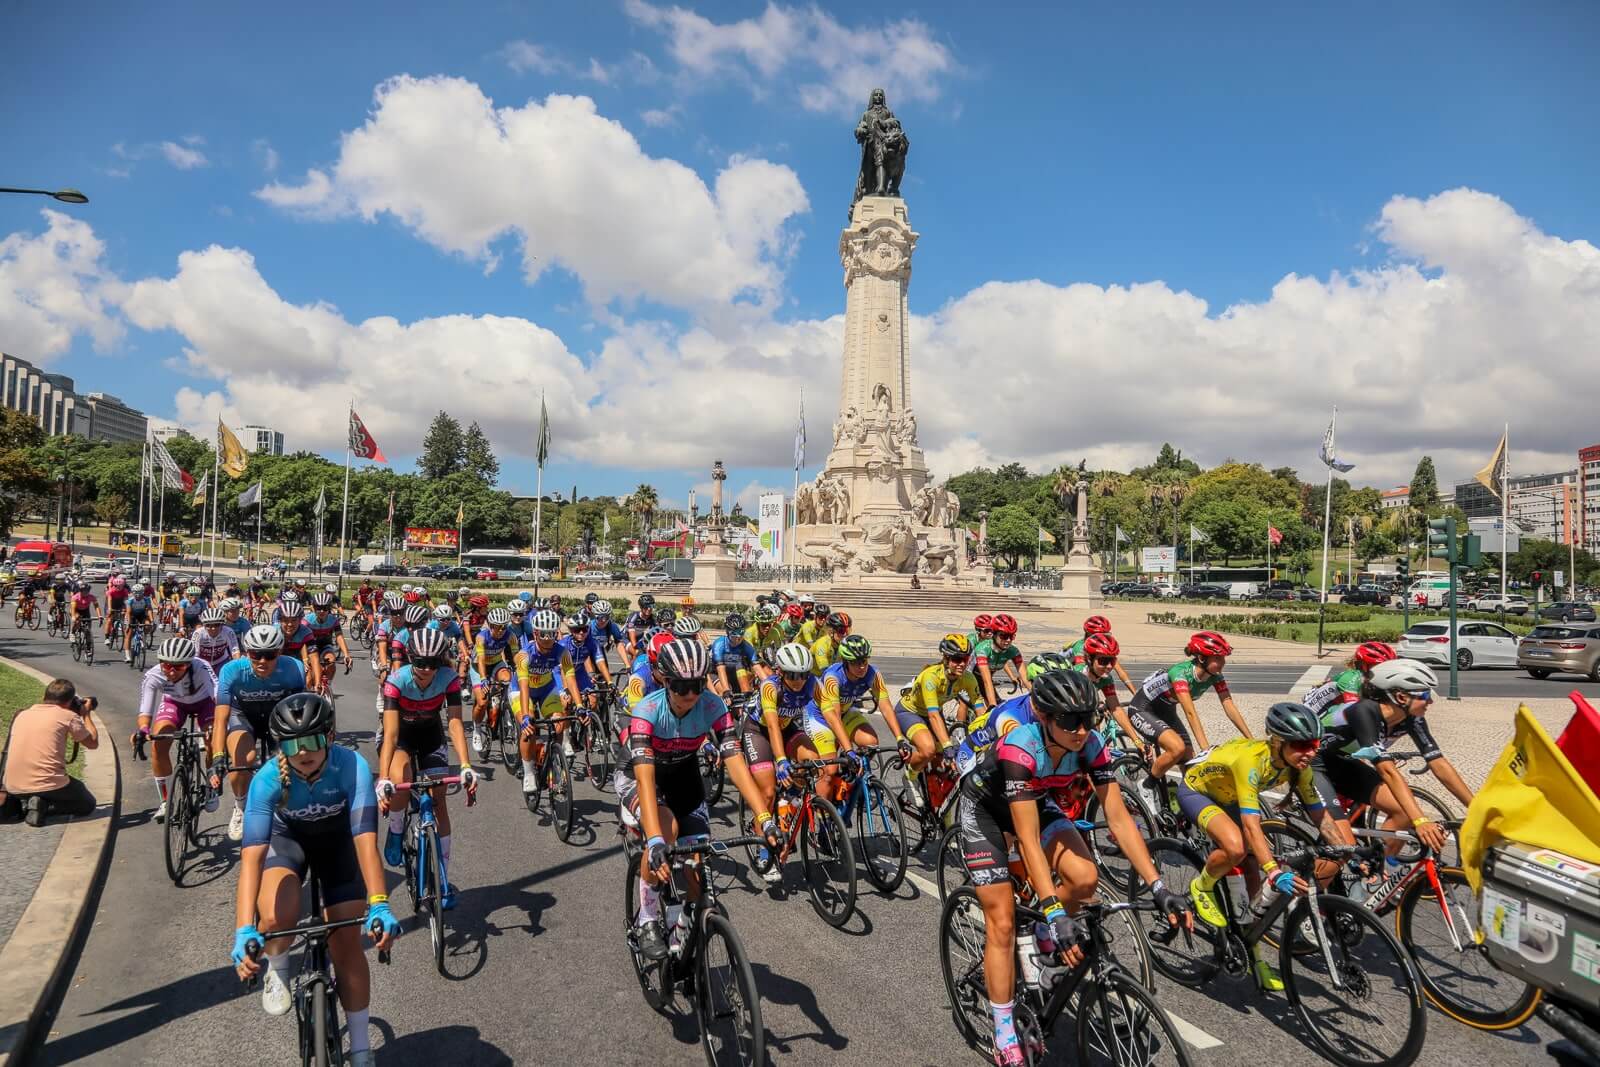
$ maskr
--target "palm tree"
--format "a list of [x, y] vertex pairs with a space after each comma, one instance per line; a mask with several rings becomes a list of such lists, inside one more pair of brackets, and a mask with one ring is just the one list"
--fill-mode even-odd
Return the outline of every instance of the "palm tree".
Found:
[[1075, 518], [1075, 510], [1073, 502], [1082, 476], [1078, 469], [1062, 464], [1053, 474], [1051, 489], [1061, 502], [1062, 512], [1062, 532], [1060, 547], [1064, 560], [1067, 556], [1071, 533]]
[[626, 500], [627, 509], [639, 518], [646, 557], [648, 557], [648, 551], [652, 519], [659, 502], [657, 491], [647, 483], [641, 483]]

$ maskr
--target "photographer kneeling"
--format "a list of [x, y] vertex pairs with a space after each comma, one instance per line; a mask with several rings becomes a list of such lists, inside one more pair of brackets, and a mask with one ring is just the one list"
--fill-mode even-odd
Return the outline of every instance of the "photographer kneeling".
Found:
[[46, 687], [42, 702], [21, 710], [15, 717], [5, 749], [3, 787], [0, 791], [0, 822], [15, 819], [25, 811], [30, 825], [39, 826], [50, 812], [84, 817], [92, 813], [98, 801], [81, 781], [68, 777], [66, 751], [69, 737], [90, 750], [98, 746], [98, 734], [90, 714], [98, 705], [94, 697], [78, 698], [73, 682], [57, 678]]

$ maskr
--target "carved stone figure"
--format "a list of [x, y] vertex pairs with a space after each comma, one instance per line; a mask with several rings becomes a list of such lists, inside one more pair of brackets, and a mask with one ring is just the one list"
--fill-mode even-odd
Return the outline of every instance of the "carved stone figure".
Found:
[[932, 526], [933, 511], [936, 503], [934, 486], [923, 486], [915, 495], [912, 503], [913, 513], [918, 524], [924, 526]]
[[914, 411], [907, 407], [902, 412], [895, 424], [894, 437], [897, 443], [903, 446], [911, 446], [917, 444], [917, 426]]
[[909, 515], [902, 514], [875, 521], [865, 527], [861, 555], [870, 557], [878, 568], [901, 573], [910, 573], [914, 571], [917, 552], [915, 533]]
[[852, 205], [866, 195], [898, 197], [909, 141], [898, 120], [886, 105], [886, 93], [879, 87], [870, 94], [869, 104], [855, 130], [855, 138], [863, 148]]
[[936, 544], [923, 549], [918, 560], [917, 573], [931, 575], [953, 575], [957, 573], [956, 556], [957, 549], [954, 545]]
[[889, 388], [886, 384], [880, 382], [874, 387], [873, 400], [878, 422], [884, 427], [890, 426], [892, 422], [892, 400]]
[[960, 513], [960, 498], [954, 491], [945, 491], [945, 521], [942, 525], [953, 528], [959, 521]]
[[797, 525], [804, 525], [818, 522], [815, 507], [814, 489], [812, 483], [803, 483], [797, 488], [795, 496], [795, 521]]
[[839, 524], [847, 524], [850, 520], [850, 507], [851, 501], [849, 488], [843, 480], [834, 475], [832, 479], [834, 486], [835, 522]]
[[836, 522], [836, 482], [825, 475], [819, 477], [815, 484], [815, 505], [818, 522], [822, 524], [832, 524]]

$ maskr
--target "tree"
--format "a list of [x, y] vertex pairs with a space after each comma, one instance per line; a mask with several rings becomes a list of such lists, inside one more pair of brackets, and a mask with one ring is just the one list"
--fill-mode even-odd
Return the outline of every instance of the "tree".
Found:
[[0, 409], [0, 535], [9, 536], [23, 499], [47, 493], [51, 486], [47, 473], [35, 460], [30, 451], [44, 441], [43, 431], [31, 417], [10, 409]]
[[[1521, 540], [1519, 550], [1509, 555], [1507, 561], [1507, 574], [1521, 582], [1529, 582], [1534, 571], [1542, 572], [1541, 583], [1553, 587], [1555, 570], [1566, 572], [1569, 567], [1569, 550], [1567, 545], [1551, 541], [1526, 539]], [[1567, 576], [1569, 593], [1573, 584], [1588, 585], [1596, 582], [1600, 564], [1593, 554], [1584, 549], [1578, 549], [1570, 554], [1578, 574]]]
[[92, 507], [93, 516], [99, 521], [112, 525], [120, 524], [129, 521], [135, 506], [128, 499], [116, 492], [99, 494], [95, 497]]
[[465, 467], [465, 442], [459, 422], [441, 409], [433, 419], [423, 442], [422, 451], [417, 462], [419, 472], [426, 478], [442, 478], [461, 470]]
[[1149, 466], [1134, 469], [1131, 473], [1136, 477], [1148, 479], [1157, 472], [1170, 471], [1184, 478], [1188, 478], [1201, 473], [1200, 465], [1191, 459], [1184, 459], [1181, 450], [1168, 443], [1163, 443], [1155, 462]]
[[659, 503], [657, 491], [647, 483], [641, 483], [629, 496], [625, 503], [628, 510], [638, 518], [641, 531], [640, 538], [642, 551], [648, 556], [648, 546], [654, 513]]
[[1038, 547], [1038, 525], [1030, 511], [1019, 505], [1005, 505], [990, 513], [988, 525], [988, 541], [990, 551], [1014, 570], [1020, 569], [1022, 558], [1031, 557]]
[[486, 436], [477, 422], [472, 421], [465, 434], [463, 446], [463, 458], [464, 470], [487, 485], [492, 486], [496, 484], [500, 470], [500, 465]]
[[1433, 516], [1440, 504], [1437, 477], [1432, 457], [1425, 454], [1419, 461], [1410, 484], [1408, 505], [1422, 520]]
[[1365, 564], [1378, 557], [1393, 554], [1399, 549], [1394, 540], [1381, 528], [1374, 528], [1359, 538], [1355, 546], [1355, 555]]

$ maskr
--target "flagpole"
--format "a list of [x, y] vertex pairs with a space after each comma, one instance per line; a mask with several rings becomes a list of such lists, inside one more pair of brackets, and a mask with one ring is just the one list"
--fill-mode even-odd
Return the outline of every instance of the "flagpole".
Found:
[[262, 518], [264, 510], [264, 484], [258, 480], [257, 504], [258, 514], [258, 527], [255, 548], [253, 554], [253, 561], [258, 571], [260, 563], [260, 549], [262, 537]]
[[160, 481], [161, 491], [159, 514], [155, 547], [155, 562], [157, 582], [159, 582], [164, 561], [164, 509], [166, 492], [165, 471], [163, 470]]
[[220, 492], [219, 476], [220, 472], [220, 456], [222, 445], [220, 432], [221, 420], [219, 415], [219, 432], [214, 454], [214, 467], [212, 477], [212, 532], [210, 556], [210, 577], [214, 583], [215, 574], [220, 516], [219, 502]]
[[1190, 584], [1193, 585], [1195, 581], [1194, 537], [1194, 527], [1192, 522], [1189, 538], [1190, 552]]
[[[136, 528], [140, 530], [146, 529], [145, 512], [148, 441], [142, 443], [141, 456], [141, 472], [138, 501], [136, 508]], [[143, 553], [143, 543], [148, 537], [140, 537], [140, 544], [136, 545], [136, 560], [142, 563], [139, 558]]]
[[458, 568], [462, 565], [463, 552], [462, 545], [462, 535], [463, 503], [458, 503], [458, 523], [457, 527], [458, 541]]
[[[1327, 465], [1324, 518], [1324, 531], [1321, 574], [1321, 587], [1319, 601], [1318, 638], [1318, 657], [1323, 654], [1325, 623], [1325, 612], [1327, 601], [1327, 571], [1331, 521], [1331, 492], [1334, 470], [1333, 465]], [[1330, 422], [1328, 456], [1333, 457], [1337, 454], [1335, 450], [1337, 410], [1335, 405], [1332, 422]]]
[[1501, 466], [1502, 482], [1501, 486], [1502, 514], [1501, 532], [1502, 536], [1502, 553], [1500, 581], [1500, 595], [1504, 604], [1507, 582], [1507, 545], [1509, 534], [1509, 421], [1504, 427], [1502, 461]]
[[[539, 590], [539, 582], [540, 542], [542, 534], [542, 479], [545, 460], [544, 455], [544, 435], [547, 423], [547, 410], [545, 406], [545, 392], [541, 389], [541, 415], [540, 438], [536, 449], [537, 457], [536, 485], [532, 553], [532, 564], [534, 571], [534, 591], [537, 598]], [[646, 531], [646, 554], [648, 558], [648, 531]]]
[[347, 534], [348, 526], [348, 506], [352, 453], [351, 449], [350, 432], [354, 417], [352, 397], [347, 413], [347, 443], [343, 498], [341, 509], [340, 560], [338, 574], [338, 593], [342, 601], [342, 588], [346, 570], [348, 550]]

